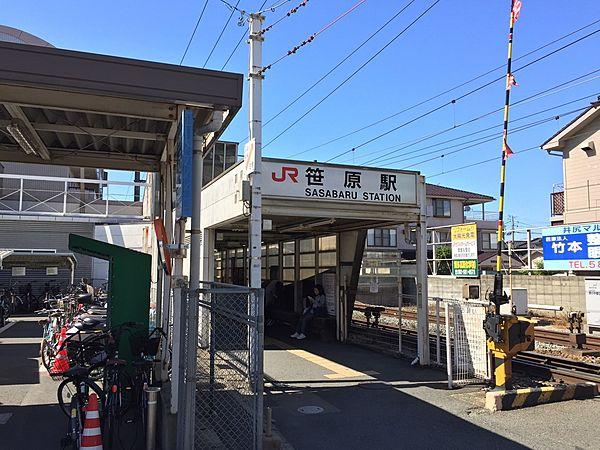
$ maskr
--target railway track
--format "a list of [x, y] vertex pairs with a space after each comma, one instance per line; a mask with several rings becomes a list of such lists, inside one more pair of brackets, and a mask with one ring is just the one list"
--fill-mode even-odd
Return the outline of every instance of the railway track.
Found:
[[[540, 342], [564, 346], [571, 347], [571, 342], [569, 338], [569, 333], [540, 327], [535, 327], [535, 339]], [[587, 335], [585, 348], [592, 350], [600, 350], [600, 336]], [[397, 318], [398, 311], [397, 308], [384, 307], [384, 309], [381, 313], [382, 316], [392, 317]], [[408, 310], [402, 310], [402, 318], [408, 320], [416, 320], [417, 318], [416, 312]], [[366, 305], [355, 306], [355, 311], [363, 312]], [[381, 324], [378, 326], [382, 329], [388, 328], [395, 329], [395, 327]], [[435, 315], [429, 314], [430, 321], [435, 321], [436, 317]], [[443, 311], [440, 316], [440, 322], [443, 323], [444, 319]]]
[[522, 352], [513, 358], [513, 370], [525, 373], [538, 376], [550, 381], [568, 383], [573, 383], [592, 382], [600, 385], [600, 366], [580, 361], [532, 352]]
[[[600, 385], [600, 365], [593, 364], [581, 361], [528, 351], [519, 353], [513, 360], [513, 371], [523, 373], [549, 382], [568, 383], [592, 382]], [[371, 340], [371, 346], [375, 345], [380, 351], [384, 345], [388, 351], [397, 351], [398, 345], [398, 327], [381, 324], [376, 328], [367, 327], [366, 320], [354, 318], [352, 330], [364, 339]], [[549, 330], [539, 330], [543, 340], [555, 343], [559, 342], [570, 344], [567, 333]], [[416, 332], [412, 330], [403, 330], [402, 337], [403, 348], [413, 350], [416, 354]], [[430, 335], [429, 341], [431, 354], [435, 355], [437, 344], [436, 335]], [[445, 336], [441, 336], [440, 342], [442, 364], [446, 359], [445, 343]], [[536, 330], [536, 339], [538, 339], [538, 330]]]

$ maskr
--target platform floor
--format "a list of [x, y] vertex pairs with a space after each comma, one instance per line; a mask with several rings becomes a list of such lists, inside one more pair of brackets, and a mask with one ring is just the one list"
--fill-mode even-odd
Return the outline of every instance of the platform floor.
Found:
[[[600, 414], [600, 399], [566, 402], [513, 411], [492, 413], [484, 409], [484, 394], [481, 387], [474, 386], [448, 391], [444, 371], [411, 367], [410, 361], [380, 354], [355, 346], [309, 340], [299, 341], [287, 337], [288, 329], [269, 329], [265, 344], [266, 406], [271, 406], [275, 427], [285, 440], [289, 449], [343, 449], [434, 448], [455, 449], [474, 448], [525, 448], [554, 449], [597, 448], [600, 440], [600, 429], [597, 425]], [[322, 407], [322, 413], [303, 414], [299, 409], [308, 406]]]
[[38, 323], [39, 317], [15, 317], [10, 319], [12, 324], [0, 333], [0, 449], [7, 450], [36, 449], [60, 449], [60, 441], [66, 431], [67, 422], [57, 403], [56, 391], [59, 383], [52, 380], [40, 363], [39, 352], [42, 329]]

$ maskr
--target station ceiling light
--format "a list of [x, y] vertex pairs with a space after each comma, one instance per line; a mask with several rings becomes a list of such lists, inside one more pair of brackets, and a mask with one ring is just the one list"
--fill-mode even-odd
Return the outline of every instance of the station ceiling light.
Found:
[[13, 119], [13, 120], [6, 128], [8, 132], [26, 154], [31, 154], [38, 155], [36, 148], [31, 139], [28, 137], [25, 126], [17, 119]]

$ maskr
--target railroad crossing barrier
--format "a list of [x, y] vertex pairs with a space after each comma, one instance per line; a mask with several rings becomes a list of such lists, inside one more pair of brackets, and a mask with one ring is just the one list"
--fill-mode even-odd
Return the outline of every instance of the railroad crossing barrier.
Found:
[[580, 383], [578, 384], [563, 384], [552, 386], [545, 386], [537, 388], [528, 388], [512, 390], [492, 391], [487, 392], [485, 406], [488, 410], [495, 411], [509, 410], [549, 403], [577, 399], [590, 399], [598, 395], [598, 386], [594, 383]]

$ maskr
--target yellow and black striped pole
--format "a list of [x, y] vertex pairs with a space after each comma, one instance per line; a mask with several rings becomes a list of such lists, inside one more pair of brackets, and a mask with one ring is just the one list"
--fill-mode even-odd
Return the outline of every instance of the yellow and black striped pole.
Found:
[[500, 189], [498, 215], [497, 246], [496, 269], [500, 285], [495, 287], [495, 291], [496, 295], [502, 295], [502, 252], [504, 239], [503, 232], [504, 223], [503, 225], [505, 194], [507, 147], [507, 141], [509, 120], [510, 94], [512, 82], [511, 68], [512, 62], [513, 32], [515, 20], [515, 2], [518, 0], [511, 0], [509, 34], [508, 39], [508, 53], [505, 98], [502, 143], [501, 171], [500, 176]]

